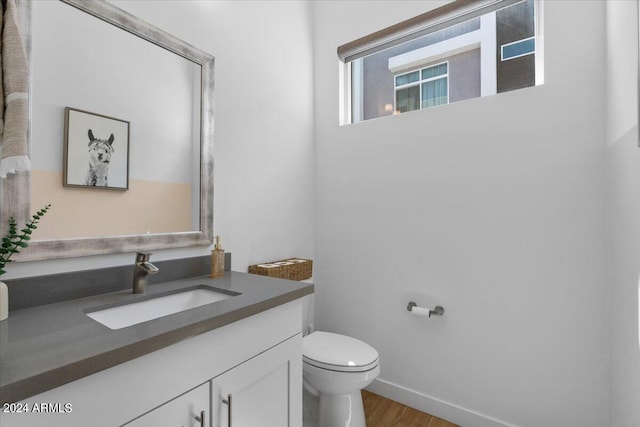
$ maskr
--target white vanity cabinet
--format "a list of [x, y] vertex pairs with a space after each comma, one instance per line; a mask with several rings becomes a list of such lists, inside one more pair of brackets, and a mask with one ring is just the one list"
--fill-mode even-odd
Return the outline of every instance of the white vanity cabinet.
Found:
[[292, 360], [291, 355], [297, 353], [298, 340], [292, 338], [244, 362], [204, 384], [170, 401], [122, 427], [156, 427], [160, 426], [177, 427], [300, 427], [300, 423], [292, 420], [301, 420], [302, 388], [295, 371], [301, 369], [300, 359]]
[[[0, 413], [0, 426], [5, 427], [84, 427], [88, 425], [95, 427], [144, 427], [148, 426], [187, 427], [228, 427], [229, 407], [221, 401], [231, 396], [231, 427], [302, 427], [302, 337], [299, 328], [303, 303], [297, 299], [184, 340], [24, 400], [21, 404], [51, 403], [72, 409], [63, 413]], [[205, 410], [204, 425], [194, 418]]]
[[299, 376], [297, 374], [302, 368], [301, 359], [292, 359], [288, 356], [296, 351], [298, 340], [288, 340], [268, 351], [260, 354], [212, 380], [211, 394], [212, 400], [212, 427], [286, 427], [301, 426], [302, 412], [302, 382], [297, 380]]
[[142, 416], [125, 425], [127, 427], [156, 427], [160, 426], [175, 427], [209, 427], [208, 417], [210, 416], [209, 406], [210, 396], [210, 382], [206, 383], [188, 392]]

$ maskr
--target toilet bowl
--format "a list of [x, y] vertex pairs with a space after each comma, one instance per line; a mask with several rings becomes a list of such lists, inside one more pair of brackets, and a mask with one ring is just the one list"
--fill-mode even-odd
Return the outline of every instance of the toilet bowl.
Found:
[[316, 331], [304, 337], [302, 341], [303, 353], [303, 379], [305, 389], [319, 398], [318, 421], [318, 427], [365, 427], [365, 418], [361, 394], [361, 390], [372, 382], [380, 373], [378, 353], [373, 347], [357, 339], [343, 335], [326, 332]]

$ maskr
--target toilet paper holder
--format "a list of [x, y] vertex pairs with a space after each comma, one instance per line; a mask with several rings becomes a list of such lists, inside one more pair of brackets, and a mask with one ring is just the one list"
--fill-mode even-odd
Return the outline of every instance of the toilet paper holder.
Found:
[[421, 315], [430, 317], [433, 315], [439, 315], [439, 316], [444, 314], [444, 308], [441, 306], [436, 306], [433, 308], [428, 309], [423, 307], [419, 307], [414, 301], [410, 301], [407, 306], [407, 311], [411, 312], [414, 314]]

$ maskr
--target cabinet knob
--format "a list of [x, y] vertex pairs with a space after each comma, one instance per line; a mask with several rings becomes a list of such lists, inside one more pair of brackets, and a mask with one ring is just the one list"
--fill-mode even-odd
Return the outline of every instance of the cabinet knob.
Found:
[[228, 427], [232, 427], [232, 395], [228, 393], [227, 399], [222, 399], [222, 403], [228, 406]]
[[196, 422], [197, 420], [200, 424], [200, 427], [205, 427], [205, 410], [201, 411], [199, 416], [197, 415], [195, 416]]

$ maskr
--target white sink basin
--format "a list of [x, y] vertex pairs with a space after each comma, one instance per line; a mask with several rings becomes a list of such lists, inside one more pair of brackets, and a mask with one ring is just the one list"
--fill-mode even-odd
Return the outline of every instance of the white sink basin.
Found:
[[115, 330], [198, 307], [233, 297], [239, 294], [221, 292], [205, 287], [198, 287], [145, 300], [102, 309], [86, 313], [88, 316], [111, 329]]

